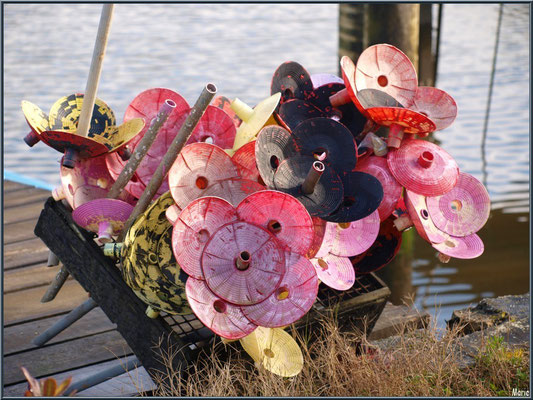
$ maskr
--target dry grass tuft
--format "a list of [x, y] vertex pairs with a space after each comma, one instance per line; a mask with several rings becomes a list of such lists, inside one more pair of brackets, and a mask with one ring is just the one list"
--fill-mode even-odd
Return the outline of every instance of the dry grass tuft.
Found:
[[[155, 396], [192, 396], [196, 397], [213, 396], [221, 397], [252, 396], [380, 396], [486, 396], [503, 395], [510, 396], [513, 388], [525, 390], [529, 387], [529, 356], [526, 352], [507, 349], [502, 340], [495, 338], [489, 339], [471, 366], [465, 367], [458, 356], [456, 339], [459, 335], [457, 330], [442, 333], [434, 325], [425, 330], [409, 331], [389, 341], [389, 349], [379, 351], [355, 333], [340, 332], [333, 320], [324, 321], [316, 339], [311, 342], [292, 332], [302, 349], [304, 357], [304, 367], [301, 373], [293, 378], [281, 378], [261, 368], [255, 368], [252, 360], [242, 351], [239, 343], [224, 345], [219, 342], [211, 348], [210, 354], [202, 354], [197, 362], [192, 364], [187, 378], [182, 378], [180, 373], [167, 368], [171, 384], [164, 384], [160, 376]], [[163, 358], [171, 365], [172, 354], [166, 354]]]

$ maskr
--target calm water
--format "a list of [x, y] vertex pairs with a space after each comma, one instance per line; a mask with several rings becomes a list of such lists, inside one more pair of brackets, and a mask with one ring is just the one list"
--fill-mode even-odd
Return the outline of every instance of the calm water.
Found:
[[[457, 160], [461, 169], [475, 176], [486, 184], [493, 202], [491, 216], [487, 224], [479, 233], [485, 244], [485, 253], [475, 260], [457, 260], [441, 265], [436, 258], [434, 249], [416, 236], [407, 263], [388, 266], [394, 279], [389, 286], [397, 293], [409, 292], [415, 295], [415, 303], [432, 311], [440, 305], [439, 324], [448, 318], [452, 309], [478, 301], [483, 297], [528, 292], [529, 286], [529, 5], [505, 4], [502, 23], [493, 94], [484, 146], [483, 133], [499, 6], [494, 4], [445, 4], [444, 9], [437, 86], [451, 94], [459, 106], [459, 115], [451, 127], [434, 135], [440, 143]], [[278, 65], [287, 60], [297, 60], [312, 73], [337, 73], [338, 4], [296, 5], [292, 4], [274, 5], [117, 4], [97, 96], [110, 104], [120, 122], [126, 106], [139, 92], [152, 87], [167, 87], [181, 93], [191, 105], [207, 82], [216, 83], [219, 94], [232, 98], [237, 97], [252, 105], [269, 96], [271, 76]], [[9, 4], [5, 6], [4, 33], [4, 168], [55, 185], [59, 183], [59, 154], [41, 143], [29, 149], [22, 140], [28, 129], [20, 108], [20, 100], [29, 100], [47, 111], [56, 99], [70, 93], [84, 91], [101, 9], [101, 5], [83, 4], [53, 5]], [[408, 280], [401, 275], [408, 270]]]

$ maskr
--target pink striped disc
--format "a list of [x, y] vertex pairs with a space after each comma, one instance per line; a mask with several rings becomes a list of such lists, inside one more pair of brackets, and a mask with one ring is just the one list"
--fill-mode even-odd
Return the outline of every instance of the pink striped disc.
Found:
[[419, 235], [425, 240], [431, 243], [441, 243], [446, 240], [447, 234], [438, 229], [435, 225], [428, 211], [426, 203], [426, 197], [407, 190], [405, 191], [405, 204], [409, 215]]
[[314, 234], [313, 222], [308, 212], [302, 204], [297, 199], [290, 195], [282, 192], [271, 190], [262, 190], [248, 196], [237, 205], [237, 213], [240, 220], [260, 226], [267, 230], [292, 251], [302, 255], [307, 253], [312, 243]]
[[409, 58], [400, 50], [392, 45], [384, 44], [377, 44], [367, 48], [362, 52], [357, 61], [355, 75], [355, 86], [357, 91], [369, 88], [382, 90], [393, 97], [406, 107], [412, 106], [418, 85], [418, 81], [415, 68]]
[[[144, 91], [137, 95], [128, 106], [124, 115], [124, 123], [134, 118], [144, 118], [145, 125], [141, 132], [132, 139], [128, 145], [132, 152], [150, 127], [152, 119], [156, 117], [158, 112], [167, 99], [171, 100], [177, 105], [171, 113], [162, 127], [161, 127], [157, 136], [149, 151], [143, 159], [130, 181], [125, 185], [125, 190], [131, 193], [135, 197], [140, 198], [149, 180], [157, 168], [162, 158], [166, 152], [166, 148], [176, 135], [179, 130], [179, 126], [175, 126], [182, 114], [190, 108], [185, 99], [177, 93], [169, 89], [161, 88], [153, 88]], [[115, 152], [107, 155], [106, 160], [109, 171], [115, 180], [117, 179], [127, 162], [122, 160], [119, 155]], [[169, 190], [167, 181], [165, 180], [157, 192], [157, 197]]]
[[383, 199], [378, 208], [380, 220], [383, 221], [392, 214], [401, 195], [402, 191], [402, 187], [393, 176], [389, 169], [386, 158], [372, 155], [359, 161], [354, 170], [368, 173], [378, 179], [382, 185], [384, 194]]
[[256, 141], [254, 140], [247, 143], [238, 149], [232, 156], [232, 160], [237, 167], [240, 174], [242, 178], [248, 179], [259, 183], [264, 185], [256, 165], [255, 148]]
[[[236, 127], [232, 118], [223, 110], [217, 107], [209, 105], [199, 121], [186, 144], [198, 142], [212, 143], [224, 149], [233, 147], [236, 133]], [[189, 113], [188, 111], [181, 120], [184, 122]], [[182, 123], [177, 125], [181, 128]]]
[[[108, 170], [110, 175], [116, 180], [120, 174], [125, 165], [125, 164], [121, 159], [117, 152], [105, 154], [105, 159]], [[144, 183], [139, 179], [135, 172], [129, 182], [125, 185], [124, 190], [129, 193], [137, 199], [141, 197], [144, 191], [145, 187]], [[157, 198], [159, 195], [159, 191], [158, 194], [153, 198]]]
[[429, 213], [436, 226], [441, 230], [451, 235], [460, 237], [469, 235], [476, 232], [481, 229], [488, 219], [490, 212], [490, 200], [488, 192], [482, 183], [470, 174], [460, 172], [457, 183], [452, 190], [441, 196], [431, 197], [427, 197], [426, 201]]
[[233, 206], [226, 200], [216, 197], [202, 197], [191, 202], [182, 210], [174, 224], [172, 236], [172, 248], [176, 260], [182, 269], [190, 276], [196, 279], [204, 279], [201, 264], [201, 256], [207, 242], [219, 228], [226, 224], [237, 220], [237, 215]]
[[449, 94], [442, 90], [432, 87], [419, 87], [417, 89], [413, 104], [410, 108], [415, 111], [428, 117], [435, 123], [437, 131], [444, 129], [451, 125], [454, 121], [457, 115], [457, 106], [455, 101]]
[[344, 291], [342, 290], [347, 290], [352, 287], [355, 281], [355, 272], [349, 258], [345, 257], [340, 257], [329, 253], [322, 257], [314, 258], [310, 260], [314, 267], [319, 280], [328, 286], [334, 289]]
[[[213, 234], [206, 245], [201, 258], [202, 271], [208, 286], [216, 295], [233, 304], [244, 305], [256, 304], [266, 299], [277, 289], [285, 273], [285, 261], [284, 250], [280, 242], [265, 229], [246, 222], [235, 222], [225, 225]], [[237, 261], [239, 257], [250, 261], [245, 270], [237, 269]]]
[[87, 202], [75, 209], [72, 213], [73, 220], [82, 227], [92, 232], [98, 233], [99, 228], [99, 224], [103, 222], [108, 222], [111, 226], [113, 232], [112, 235], [118, 235], [122, 230], [133, 209], [133, 206], [123, 201], [114, 199], [101, 198]]
[[237, 168], [232, 161], [230, 156], [222, 149], [215, 145], [202, 142], [190, 144], [184, 147], [171, 167], [168, 175], [168, 179], [172, 196], [178, 207], [185, 208], [189, 202], [199, 197], [203, 196], [208, 188], [218, 182], [227, 179], [240, 177]]
[[309, 259], [314, 258], [320, 249], [323, 242], [327, 222], [319, 217], [311, 217], [313, 222], [313, 240], [308, 252], [307, 251], [306, 257]]
[[[403, 143], [399, 149], [390, 151], [387, 156], [387, 160], [390, 171], [397, 181], [406, 189], [425, 196], [438, 196], [447, 193], [456, 185], [459, 174], [459, 168], [453, 157], [440, 147], [426, 140], [412, 139]], [[421, 159], [432, 160], [429, 166], [425, 167], [421, 165]]]
[[185, 286], [186, 294], [189, 305], [194, 313], [202, 323], [216, 334], [227, 339], [233, 340], [239, 339], [249, 334], [255, 330], [257, 326], [245, 317], [240, 307], [231, 304], [218, 297], [213, 293], [209, 289], [204, 281], [194, 279], [189, 276]]
[[459, 237], [449, 236], [444, 242], [437, 244], [432, 244], [433, 247], [443, 254], [453, 257], [463, 259], [471, 259], [480, 256], [484, 250], [484, 245], [479, 236], [475, 234], [473, 234], [463, 237]]
[[226, 180], [218, 181], [205, 190], [203, 196], [213, 196], [220, 197], [230, 202], [233, 206], [237, 206], [242, 200], [253, 193], [260, 191], [265, 190], [265, 187], [257, 182], [252, 180], [239, 178], [231, 178]]
[[379, 214], [377, 210], [368, 216], [359, 220], [347, 223], [334, 223], [328, 222], [326, 228], [324, 239], [324, 243], [329, 243], [329, 253], [339, 256], [346, 257], [354, 256], [363, 253], [373, 244], [377, 237], [380, 226]]
[[265, 300], [257, 304], [240, 307], [247, 318], [259, 326], [272, 328], [288, 325], [298, 320], [306, 314], [315, 302], [318, 291], [319, 284], [317, 275], [313, 266], [309, 260], [297, 253], [285, 251], [286, 268], [286, 272], [279, 286], [274, 293]]
[[343, 56], [340, 62], [343, 80], [351, 100], [359, 111], [365, 118], [369, 118], [368, 114], [363, 106], [359, 100], [357, 96], [357, 90], [355, 84], [355, 73], [356, 67], [352, 60], [347, 56]]

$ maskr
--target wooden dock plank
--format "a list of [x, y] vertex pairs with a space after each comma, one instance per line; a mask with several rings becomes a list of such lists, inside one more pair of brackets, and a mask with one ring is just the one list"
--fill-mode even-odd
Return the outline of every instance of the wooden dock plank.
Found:
[[46, 284], [45, 286], [4, 294], [4, 326], [7, 326], [22, 322], [59, 314], [71, 310], [86, 300], [89, 296], [76, 280], [68, 280], [53, 301], [46, 303], [39, 303], [47, 288]]
[[49, 250], [42, 240], [36, 237], [30, 239], [4, 245], [4, 270], [7, 270], [25, 265], [30, 265], [40, 263], [47, 263], [48, 255]]
[[[14, 325], [4, 329], [4, 357], [13, 353], [39, 348], [32, 344], [32, 340], [50, 327], [65, 315], [60, 315], [53, 317]], [[45, 344], [48, 345], [85, 336], [101, 333], [114, 329], [115, 325], [107, 317], [101, 309], [97, 307]]]
[[4, 180], [3, 184], [4, 196], [6, 196], [6, 194], [14, 191], [21, 190], [28, 188], [30, 186], [17, 182], [8, 180]]
[[115, 378], [77, 393], [77, 397], [130, 397], [146, 392], [154, 390], [156, 386], [143, 366], [116, 377]]
[[4, 232], [4, 245], [15, 243], [21, 241], [37, 238], [34, 232], [35, 225], [37, 221], [36, 219], [30, 219], [28, 220], [15, 222], [10, 224], [3, 224]]
[[4, 357], [3, 363], [4, 369], [3, 382], [8, 385], [22, 382], [26, 379], [19, 368], [24, 365], [34, 377], [38, 378], [105, 361], [132, 354], [131, 350], [118, 331], [113, 330], [108, 332], [52, 345]]
[[43, 200], [35, 200], [33, 202], [19, 206], [14, 206], [4, 211], [4, 224], [8, 224], [16, 222], [31, 220], [35, 223], [39, 216], [43, 208], [44, 202]]
[[39, 201], [43, 203], [47, 198], [51, 196], [51, 192], [41, 189], [29, 187], [17, 191], [11, 195], [7, 194], [4, 198], [4, 209], [8, 209], [15, 206], [20, 206]]
[[[102, 369], [114, 366], [125, 361], [114, 359], [109, 361], [57, 374], [51, 375], [59, 383], [68, 377], [72, 377], [72, 382], [74, 383], [100, 372]], [[152, 390], [155, 386], [143, 366], [129, 372], [129, 374], [134, 380], [134, 382], [141, 382], [143, 390]], [[115, 381], [115, 378], [110, 381], [104, 382], [91, 388], [86, 389], [76, 394], [76, 397], [118, 396], [122, 396], [122, 389], [119, 394], [115, 393], [106, 395], [100, 394], [103, 392], [102, 388], [109, 387], [110, 383]], [[17, 384], [11, 385], [4, 388], [4, 396], [14, 397], [23, 395], [28, 385], [24, 382]], [[137, 387], [124, 379], [125, 374], [118, 376], [124, 384], [124, 396], [132, 396], [137, 394]], [[133, 357], [129, 356], [126, 360]]]
[[[60, 269], [60, 266], [51, 267], [47, 267], [45, 263], [38, 265], [14, 269], [9, 270], [4, 272], [4, 292], [5, 294], [17, 291], [39, 287], [43, 287], [43, 293], [46, 289], [46, 287], [50, 284]], [[70, 276], [68, 279], [72, 279]]]

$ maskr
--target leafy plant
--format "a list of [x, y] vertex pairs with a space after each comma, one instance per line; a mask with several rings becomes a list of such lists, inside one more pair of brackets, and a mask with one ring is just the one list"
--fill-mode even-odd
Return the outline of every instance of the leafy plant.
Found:
[[[54, 378], [47, 378], [43, 380], [39, 381], [33, 377], [25, 367], [20, 367], [25, 377], [28, 382], [28, 389], [23, 396], [28, 397], [55, 397], [62, 396], [65, 392], [70, 384], [73, 377], [66, 378], [59, 386]], [[74, 391], [70, 394], [72, 395], [76, 392]]]

